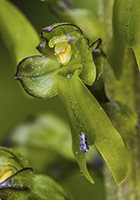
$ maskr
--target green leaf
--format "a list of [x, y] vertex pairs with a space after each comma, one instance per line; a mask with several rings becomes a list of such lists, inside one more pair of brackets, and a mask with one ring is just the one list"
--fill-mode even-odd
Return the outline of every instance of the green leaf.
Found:
[[25, 57], [34, 55], [38, 54], [34, 47], [39, 43], [39, 39], [38, 35], [35, 30], [31, 24], [16, 6], [14, 6], [11, 2], [3, 0], [0, 0], [0, 31], [2, 38], [7, 46], [12, 58], [13, 58], [14, 64], [16, 64], [22, 59]]
[[119, 184], [124, 181], [127, 177], [128, 168], [127, 165], [127, 158], [125, 146], [123, 141], [120, 135], [116, 130], [112, 124], [102, 108], [91, 94], [78, 76], [81, 70], [81, 67], [77, 65], [78, 66], [71, 66], [70, 72], [68, 67], [62, 68], [59, 71], [57, 79], [58, 85], [57, 83], [58, 89], [58, 94], [67, 112], [71, 128], [73, 144], [73, 152], [83, 173], [88, 180], [93, 183], [94, 182], [88, 172], [86, 165], [86, 155], [80, 151], [80, 136], [83, 131], [90, 146], [91, 145], [95, 144], [95, 145], [105, 160], [108, 166], [112, 173], [117, 184]]
[[27, 161], [28, 160], [23, 159], [23, 157], [16, 151], [12, 149], [9, 149], [4, 147], [0, 147], [0, 166], [12, 166], [17, 170], [19, 170], [26, 167], [29, 167], [29, 165]]
[[33, 57], [29, 57], [21, 61], [18, 66], [16, 76], [15, 74], [15, 79], [19, 80], [26, 91], [26, 92], [35, 97], [42, 98], [49, 98], [53, 96], [57, 95], [56, 80], [56, 76], [58, 71], [60, 67], [60, 63], [56, 60], [52, 60], [43, 56], [31, 56]]
[[128, 106], [128, 105], [123, 104], [119, 102], [112, 101], [104, 104], [103, 105], [103, 106], [107, 114], [111, 120], [115, 127], [120, 133], [124, 140], [126, 145], [130, 145], [134, 137], [136, 137], [136, 121], [134, 113], [132, 112]]
[[109, 45], [107, 54], [108, 60], [114, 72], [117, 79], [120, 79], [121, 73], [122, 75], [123, 65], [123, 61], [126, 47], [132, 48], [135, 54], [137, 62], [140, 69], [140, 58], [139, 54], [140, 48], [140, 42], [139, 38], [140, 34], [140, 25], [139, 27], [140, 19], [139, 13], [140, 1], [138, 0], [126, 0], [122, 1], [120, 0], [116, 0], [114, 1], [113, 14], [113, 36]]

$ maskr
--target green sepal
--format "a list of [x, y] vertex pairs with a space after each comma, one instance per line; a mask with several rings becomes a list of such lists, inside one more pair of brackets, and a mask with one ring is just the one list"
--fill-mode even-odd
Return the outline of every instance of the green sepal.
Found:
[[76, 67], [72, 66], [70, 73], [67, 67], [60, 69], [58, 74], [57, 81], [58, 90], [58, 94], [67, 112], [71, 128], [72, 138], [72, 143], [73, 152], [76, 158], [81, 170], [85, 176], [90, 182], [94, 182], [87, 170], [86, 163], [86, 155], [80, 151], [80, 136], [83, 131], [89, 144], [90, 145], [96, 144], [95, 145], [103, 157], [112, 173], [117, 185], [126, 180], [127, 176], [128, 169], [127, 164], [127, 158], [125, 146], [123, 141], [120, 135], [116, 130], [107, 116], [103, 109], [98, 103], [95, 98], [91, 94], [78, 76], [80, 73], [81, 68]]
[[18, 66], [16, 76], [15, 74], [15, 79], [18, 79], [21, 83], [26, 92], [35, 97], [42, 98], [49, 98], [54, 96], [57, 95], [56, 80], [56, 76], [58, 71], [60, 67], [60, 63], [56, 60], [54, 58], [54, 60], [47, 58], [43, 56], [32, 56], [34, 57], [30, 57], [26, 58], [20, 62]]
[[23, 158], [18, 152], [13, 149], [11, 149], [4, 147], [0, 147], [0, 167], [5, 166], [13, 166], [17, 171], [21, 169], [26, 167], [30, 167], [26, 159], [23, 159]]
[[46, 27], [42, 29], [42, 33], [41, 34], [42, 38], [46, 38], [48, 41], [52, 38], [57, 35], [62, 35], [66, 34], [65, 35], [70, 32], [73, 31], [78, 31], [80, 35], [81, 33], [82, 35], [82, 31], [81, 31], [78, 26], [71, 24], [67, 22], [64, 22], [60, 23], [56, 23], [50, 26]]

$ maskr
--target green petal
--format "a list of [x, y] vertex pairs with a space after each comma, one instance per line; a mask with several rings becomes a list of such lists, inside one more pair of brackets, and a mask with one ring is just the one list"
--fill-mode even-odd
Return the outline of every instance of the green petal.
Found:
[[20, 81], [23, 87], [26, 91], [26, 92], [35, 97], [42, 98], [49, 98], [54, 96], [57, 95], [56, 80], [56, 76], [58, 71], [60, 67], [60, 63], [55, 60], [52, 60], [43, 56], [32, 56], [34, 57], [30, 57], [26, 58], [19, 63], [15, 77], [17, 79]]
[[81, 63], [83, 67], [83, 69], [80, 75], [80, 77], [84, 83], [88, 85], [92, 85], [96, 78], [96, 67], [94, 62], [93, 59], [92, 53], [92, 49], [89, 48], [89, 43], [88, 39], [84, 38], [82, 38], [81, 41], [80, 41], [76, 43], [75, 44], [77, 48], [77, 51], [79, 51], [79, 55], [81, 56]]
[[[96, 67], [96, 71], [97, 75], [96, 74], [96, 79], [99, 79], [100, 75], [101, 76], [104, 64], [105, 58], [106, 58], [106, 54], [103, 52], [102, 41], [100, 38], [98, 40], [94, 42], [90, 48], [94, 50], [92, 50], [92, 54], [94, 62]], [[93, 49], [93, 48], [96, 44], [96, 47]]]
[[63, 68], [59, 71], [57, 79], [58, 85], [58, 94], [65, 107], [70, 123], [72, 133], [73, 147], [73, 152], [83, 173], [89, 181], [94, 182], [88, 172], [86, 165], [86, 155], [80, 151], [80, 139], [81, 131], [85, 133], [89, 145], [95, 145], [105, 160], [108, 166], [112, 173], [117, 184], [119, 184], [124, 181], [127, 177], [127, 170], [128, 172], [127, 163], [127, 158], [125, 146], [123, 141], [120, 135], [116, 130], [112, 124], [102, 108], [91, 94], [78, 76], [80, 68], [80, 65], [77, 69], [73, 67], [73, 71], [68, 71], [69, 69]]

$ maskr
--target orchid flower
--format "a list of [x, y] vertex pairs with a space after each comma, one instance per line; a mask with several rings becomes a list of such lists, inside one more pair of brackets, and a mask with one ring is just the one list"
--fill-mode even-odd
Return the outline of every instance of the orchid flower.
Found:
[[[86, 155], [90, 150], [90, 146], [94, 144], [104, 159], [113, 175], [114, 179], [118, 185], [127, 178], [127, 158], [125, 145], [121, 136], [114, 127], [101, 106], [85, 85], [91, 86], [98, 80], [101, 75], [105, 57], [105, 54], [102, 49], [102, 42], [100, 38], [90, 46], [88, 38], [87, 40], [78, 26], [68, 23], [57, 23], [43, 29], [41, 33], [41, 41], [37, 48], [37, 50], [43, 55], [37, 56], [27, 57], [20, 62], [17, 68], [17, 72], [15, 76], [15, 79], [19, 80], [26, 92], [35, 97], [40, 98], [49, 98], [58, 95], [65, 108], [69, 120], [72, 137], [72, 149], [81, 170], [87, 179], [92, 183], [94, 182], [88, 171], [86, 164]], [[85, 146], [83, 151], [83, 146], [81, 147], [81, 142]], [[81, 135], [83, 135], [82, 141], [81, 140]]]

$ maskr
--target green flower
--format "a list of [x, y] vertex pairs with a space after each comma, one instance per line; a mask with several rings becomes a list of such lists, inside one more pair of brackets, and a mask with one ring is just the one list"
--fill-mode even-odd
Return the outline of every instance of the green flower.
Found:
[[37, 48], [37, 50], [44, 56], [35, 56], [26, 58], [19, 63], [15, 78], [19, 80], [25, 89], [30, 95], [41, 98], [49, 98], [58, 94], [64, 106], [67, 113], [71, 129], [72, 139], [72, 147], [73, 151], [81, 170], [85, 176], [90, 182], [94, 183], [87, 169], [86, 162], [86, 156], [85, 151], [87, 153], [90, 146], [94, 144], [103, 157], [111, 171], [117, 184], [118, 184], [126, 180], [127, 174], [127, 159], [125, 146], [122, 138], [110, 121], [103, 109], [84, 84], [91, 85], [101, 76], [105, 57], [105, 55], [102, 49], [102, 43], [100, 38], [90, 46], [88, 39], [84, 37], [81, 30], [77, 26], [67, 23], [60, 23], [44, 28], [41, 33], [41, 41]]
[[0, 199], [5, 199], [9, 200], [13, 199], [17, 199], [21, 200], [24, 199], [26, 200], [28, 196], [30, 189], [31, 189], [33, 172], [32, 167], [31, 169], [27, 161], [28, 160], [23, 159], [23, 157], [18, 153], [14, 150], [8, 149], [9, 148], [0, 147]]
[[[37, 50], [44, 56], [34, 56], [26, 58], [19, 63], [17, 72], [14, 79], [18, 79], [21, 83], [26, 91], [31, 95], [40, 98], [49, 98], [58, 94], [57, 90], [56, 77], [58, 72], [60, 68], [70, 65], [75, 65], [81, 68], [80, 78], [88, 85], [92, 85], [93, 83], [99, 75], [96, 70], [101, 71], [103, 64], [97, 67], [99, 68], [98, 70], [93, 61], [94, 57], [93, 53], [97, 47], [102, 43], [100, 39], [96, 42], [90, 46], [88, 39], [84, 37], [81, 30], [75, 25], [67, 23], [61, 23], [59, 24], [55, 24], [51, 26], [44, 28], [41, 33], [41, 37], [42, 39], [40, 43], [37, 47]], [[105, 54], [101, 51], [104, 59]]]
[[66, 200], [70, 200], [63, 188], [59, 185], [53, 180], [47, 176], [43, 175], [37, 175], [33, 173], [33, 169], [29, 167], [27, 160], [26, 160], [18, 153], [14, 150], [6, 148], [0, 147], [0, 199], [13, 200], [34, 200], [38, 199], [42, 200], [46, 199], [51, 200], [58, 200], [62, 199]]

